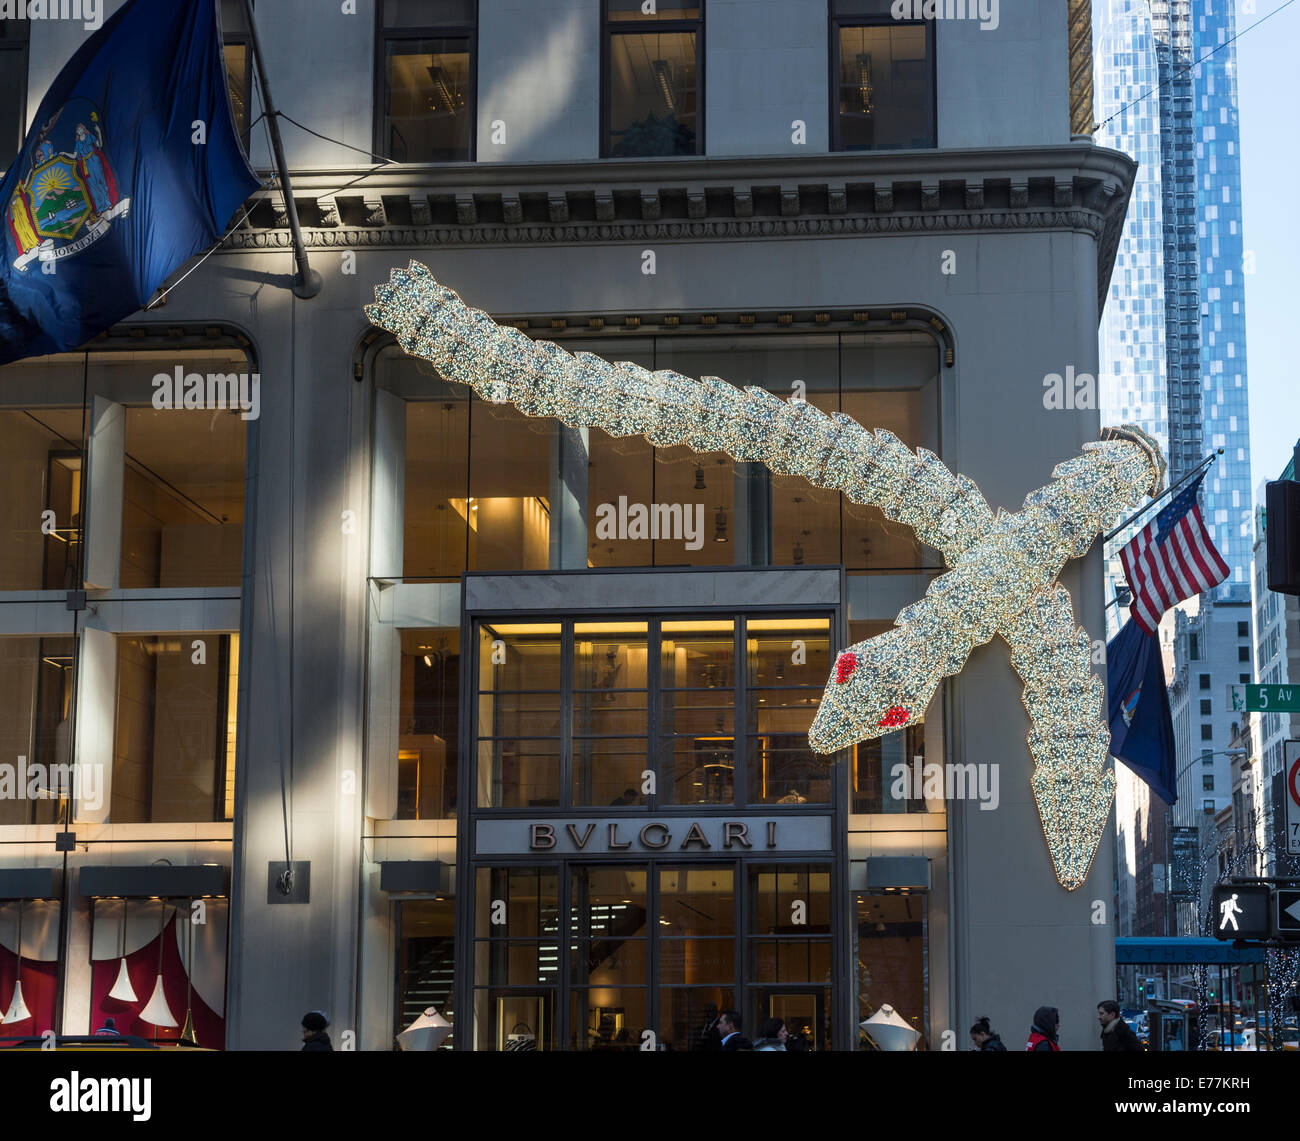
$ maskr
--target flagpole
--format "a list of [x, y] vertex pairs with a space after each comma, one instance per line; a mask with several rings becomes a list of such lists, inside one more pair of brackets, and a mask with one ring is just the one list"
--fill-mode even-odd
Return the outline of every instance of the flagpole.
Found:
[[278, 121], [279, 113], [275, 108], [264, 63], [251, 0], [243, 0], [248, 29], [264, 107], [264, 114], [269, 125], [272, 147], [283, 194], [292, 239], [297, 270], [294, 281], [293, 290], [296, 296], [306, 299], [316, 296], [322, 288], [322, 276], [310, 267], [303, 242], [299, 220], [289, 178]]
[[1218, 456], [1224, 454], [1224, 448], [1219, 448], [1203, 459], [1197, 466], [1159, 495], [1154, 497], [1146, 504], [1133, 513], [1109, 532], [1103, 536], [1103, 543], [1108, 542], [1135, 520], [1156, 504], [1171, 496], [1180, 488], [1199, 473], [1208, 468]]

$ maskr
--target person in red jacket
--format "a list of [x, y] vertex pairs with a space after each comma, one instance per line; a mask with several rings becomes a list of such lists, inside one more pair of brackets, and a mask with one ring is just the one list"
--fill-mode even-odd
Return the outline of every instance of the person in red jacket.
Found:
[[1035, 1013], [1026, 1049], [1027, 1052], [1059, 1052], [1060, 1048], [1058, 1043], [1059, 1029], [1059, 1012], [1056, 1008], [1044, 1006], [1039, 1008]]

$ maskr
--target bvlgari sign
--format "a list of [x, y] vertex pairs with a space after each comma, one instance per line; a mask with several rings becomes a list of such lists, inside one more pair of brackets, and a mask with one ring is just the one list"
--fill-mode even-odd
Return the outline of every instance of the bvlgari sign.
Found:
[[824, 852], [831, 850], [830, 815], [754, 817], [693, 819], [689, 817], [653, 818], [628, 817], [572, 820], [479, 820], [476, 829], [476, 855], [666, 853]]

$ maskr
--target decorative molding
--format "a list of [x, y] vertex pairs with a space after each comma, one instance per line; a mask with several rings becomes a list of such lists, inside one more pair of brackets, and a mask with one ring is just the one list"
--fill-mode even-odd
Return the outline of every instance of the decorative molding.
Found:
[[[1080, 141], [1054, 147], [739, 158], [620, 160], [575, 164], [448, 164], [436, 167], [405, 165], [376, 172], [369, 187], [338, 193], [355, 171], [309, 171], [294, 174], [295, 193], [304, 221], [304, 241], [309, 249], [419, 248], [760, 239], [1059, 230], [1088, 234], [1098, 241], [1099, 300], [1103, 301], [1136, 168], [1129, 156]], [[227, 251], [279, 250], [291, 247], [282, 197], [272, 188], [258, 195], [247, 218], [222, 244]]]

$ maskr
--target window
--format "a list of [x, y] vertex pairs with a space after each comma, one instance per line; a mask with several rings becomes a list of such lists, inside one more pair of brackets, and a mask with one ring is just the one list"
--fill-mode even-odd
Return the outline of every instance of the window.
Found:
[[1211, 687], [1211, 675], [1203, 673], [1199, 675], [1199, 688], [1203, 691], [1208, 691]]
[[49, 637], [0, 637], [0, 754], [11, 766], [19, 756], [26, 756], [30, 773], [42, 773], [37, 782], [38, 795], [33, 799], [28, 791], [0, 798], [0, 825], [48, 824], [65, 820], [68, 795], [77, 792], [43, 766], [70, 763], [70, 718], [74, 694], [75, 643], [71, 635]]
[[[407, 579], [455, 580], [466, 570], [533, 570], [559, 566], [560, 543], [585, 542], [587, 566], [845, 565], [850, 573], [909, 573], [941, 566], [939, 555], [923, 547], [909, 528], [887, 524], [879, 509], [851, 502], [837, 491], [813, 487], [802, 477], [772, 473], [760, 463], [736, 463], [723, 452], [698, 453], [683, 445], [657, 447], [641, 436], [612, 437], [594, 428], [583, 438], [553, 418], [529, 418], [510, 406], [489, 404], [393, 347], [382, 349], [375, 367], [379, 386], [395, 397], [392, 427], [376, 450], [402, 453], [402, 510], [402, 574]], [[871, 428], [886, 427], [908, 446], [939, 452], [940, 360], [934, 339], [919, 333], [847, 333], [660, 336], [623, 339], [564, 337], [565, 348], [686, 376], [719, 375], [790, 398], [792, 377], [804, 381], [807, 400], [828, 414], [844, 412]], [[557, 509], [569, 530], [551, 524]]]
[[750, 1010], [756, 1014], [755, 1031], [769, 1018], [783, 1018], [792, 1037], [800, 1037], [810, 1050], [829, 1050], [831, 1035], [830, 977], [831, 973], [830, 869], [822, 865], [792, 866], [750, 869]]
[[[234, 683], [238, 651], [238, 634], [118, 636], [116, 702], [110, 820], [117, 823], [205, 822], [232, 819], [235, 719]], [[200, 661], [195, 642], [203, 643]]]
[[1212, 750], [1202, 750], [1202, 754], [1201, 754], [1203, 765], [1208, 766], [1213, 766], [1214, 762]]
[[[926, 894], [903, 891], [858, 895], [856, 900], [855, 947], [855, 976], [857, 980], [858, 1008], [857, 1020], [860, 1024], [887, 1003], [924, 1035], [928, 1024], [927, 994], [928, 936]], [[859, 1048], [865, 1050], [874, 1048], [860, 1031]]]
[[1239, 674], [1239, 682], [1242, 684], [1249, 684], [1251, 679], [1249, 674]]
[[808, 747], [807, 735], [830, 668], [830, 622], [825, 616], [762, 616], [747, 618], [665, 618], [649, 621], [608, 620], [540, 622], [482, 621], [478, 627], [477, 803], [480, 808], [559, 807], [651, 810], [669, 804], [829, 804], [831, 764]]
[[1249, 636], [1249, 621], [1238, 621], [1237, 626], [1237, 630], [1238, 636], [1244, 638]]
[[1203, 791], [1214, 791], [1214, 776], [1211, 774], [1203, 774]]
[[1212, 740], [1213, 734], [1212, 726], [1208, 724], [1201, 724], [1201, 740]]
[[1206, 716], [1211, 715], [1211, 707], [1212, 703], [1210, 699], [1202, 699], [1200, 702], [1200, 709], [1201, 715]]
[[469, 161], [475, 156], [475, 81], [476, 21], [474, 0], [382, 0], [376, 5], [378, 22], [376, 38], [376, 152], [402, 163]]
[[[411, 899], [397, 901], [397, 954], [395, 1035], [405, 1029], [431, 1006], [454, 1024], [454, 900]], [[451, 1049], [450, 1035], [440, 1048]]]
[[839, 151], [932, 148], [936, 146], [934, 52], [933, 21], [894, 19], [889, 0], [832, 0], [830, 27], [835, 89], [832, 95], [832, 149]]
[[665, 0], [647, 15], [640, 0], [604, 0], [602, 131], [602, 156], [618, 158], [703, 154], [702, 100], [703, 18], [702, 4]]
[[455, 817], [457, 802], [456, 790], [459, 729], [460, 628], [405, 629], [401, 631], [400, 686], [398, 753], [398, 819], [434, 819]]
[[[941, 812], [945, 810], [945, 788], [935, 788], [932, 781], [927, 788], [925, 767], [927, 755], [942, 759], [943, 751], [940, 735], [943, 686], [940, 686], [920, 719], [911, 722], [903, 728], [851, 746], [850, 775], [850, 811], [856, 814]], [[849, 638], [852, 645], [892, 629], [892, 622], [849, 621]]]
[[21, 149], [26, 127], [26, 97], [28, 78], [28, 50], [29, 20], [14, 18], [0, 18], [0, 172], [5, 171]]
[[252, 52], [244, 0], [222, 0], [220, 12], [224, 46], [224, 57], [228, 87], [236, 131], [247, 153], [250, 148], [250, 132], [252, 97]]
[[1199, 661], [1201, 658], [1199, 647], [1199, 639], [1197, 633], [1189, 633], [1189, 659]]
[[1238, 648], [1238, 658], [1239, 662], [1250, 662], [1250, 650], [1248, 646], [1242, 646]]
[[556, 991], [559, 980], [559, 875], [556, 867], [483, 867], [476, 869], [474, 968], [472, 1039], [475, 1050], [556, 1050]]
[[1215, 811], [1215, 801], [1212, 799], [1205, 799], [1203, 802], [1203, 812], [1208, 815], [1212, 815]]

